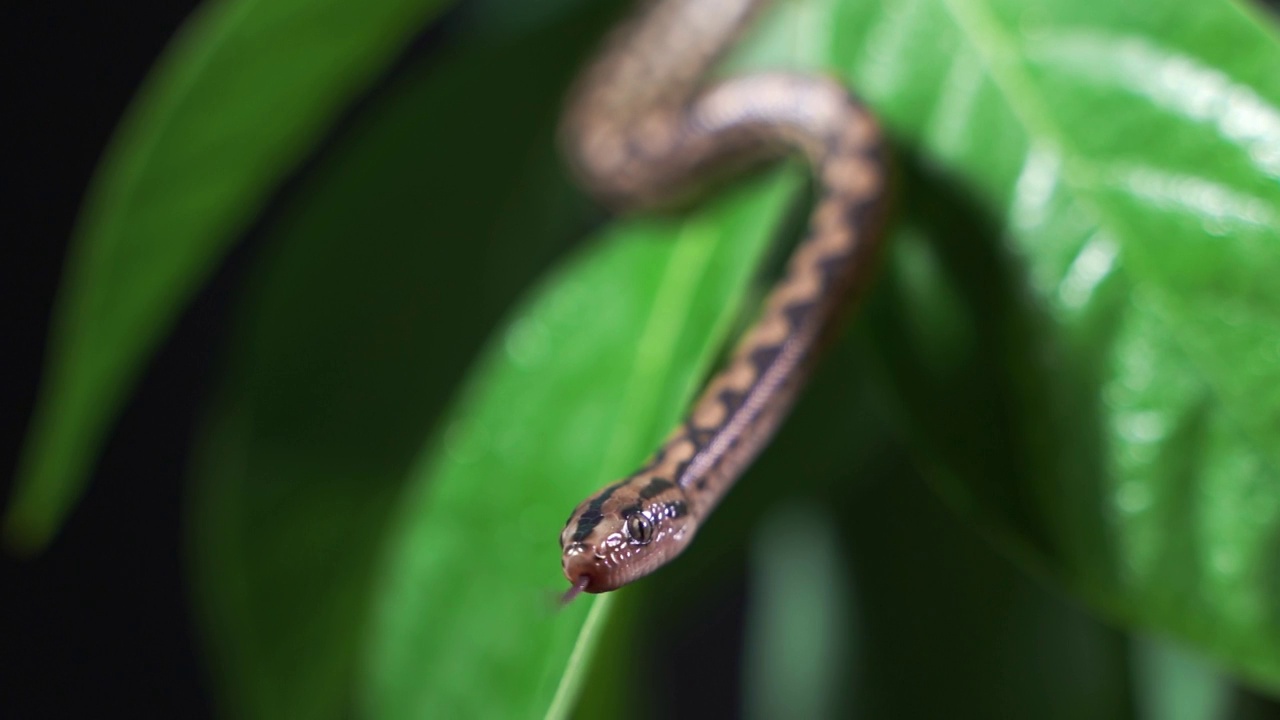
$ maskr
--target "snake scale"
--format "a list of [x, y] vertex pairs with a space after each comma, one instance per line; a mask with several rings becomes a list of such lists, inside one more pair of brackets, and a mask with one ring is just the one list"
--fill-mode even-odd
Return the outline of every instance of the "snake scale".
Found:
[[572, 585], [565, 598], [614, 590], [656, 570], [682, 552], [726, 492], [767, 443], [791, 407], [827, 334], [868, 282], [885, 215], [887, 151], [876, 121], [839, 81], [819, 75], [771, 72], [705, 83], [703, 77], [768, 0], [652, 0], [607, 39], [602, 52], [582, 75], [562, 122], [562, 138], [573, 170], [583, 185], [611, 206], [629, 208], [663, 206], [688, 197], [718, 174], [790, 152], [799, 152], [813, 168], [817, 198], [805, 234], [764, 303], [759, 319], [744, 335], [724, 367], [708, 382], [688, 414], [640, 470], [605, 487], [577, 506], [560, 536], [563, 571]]

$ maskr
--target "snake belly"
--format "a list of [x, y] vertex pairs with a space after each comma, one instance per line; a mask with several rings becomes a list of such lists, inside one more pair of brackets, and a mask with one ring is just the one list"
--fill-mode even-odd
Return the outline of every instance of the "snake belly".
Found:
[[560, 536], [563, 572], [573, 586], [566, 596], [611, 591], [653, 572], [680, 553], [731, 486], [770, 439], [796, 399], [824, 339], [868, 281], [885, 214], [887, 151], [876, 123], [859, 101], [837, 81], [817, 74], [763, 73], [703, 84], [703, 76], [767, 0], [657, 0], [615, 31], [582, 77], [562, 123], [562, 138], [572, 167], [583, 185], [610, 205], [628, 208], [661, 206], [682, 199], [724, 170], [797, 151], [814, 170], [817, 199], [805, 234], [766, 300], [758, 320], [742, 337], [725, 366], [708, 382], [683, 422], [674, 429], [643, 468], [587, 497], [573, 512]]

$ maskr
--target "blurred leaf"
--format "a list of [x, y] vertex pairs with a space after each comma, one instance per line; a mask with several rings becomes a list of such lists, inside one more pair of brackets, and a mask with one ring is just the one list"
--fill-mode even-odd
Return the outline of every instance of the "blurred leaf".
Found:
[[830, 515], [814, 507], [790, 506], [772, 513], [755, 534], [750, 615], [747, 620], [745, 645], [750, 656], [744, 661], [745, 716], [756, 718], [837, 717], [852, 668], [850, 646], [856, 646], [853, 617], [856, 611], [839, 542]]
[[[373, 565], [393, 505], [430, 429], [497, 320], [550, 261], [578, 241], [586, 203], [558, 171], [550, 134], [570, 68], [585, 49], [579, 20], [500, 43], [447, 47], [406, 69], [342, 134], [263, 233], [266, 249], [250, 282], [229, 348], [230, 366], [211, 417], [205, 447], [195, 461], [194, 579], [223, 704], [238, 717], [347, 717], [356, 655], [366, 627]], [[497, 86], [517, 62], [523, 67], [523, 83], [502, 93], [476, 93], [476, 88]], [[513, 126], [511, 112], [525, 119]]]
[[1140, 720], [1218, 720], [1229, 717], [1230, 685], [1225, 677], [1201, 658], [1160, 639], [1142, 636], [1135, 638], [1133, 656], [1135, 684]]
[[270, 3], [230, 0], [206, 4], [180, 31], [140, 91], [103, 160], [78, 221], [51, 334], [48, 367], [6, 522], [7, 537], [16, 546], [34, 551], [45, 544], [79, 496], [108, 427], [154, 347], [194, 293], [282, 179], [315, 144], [350, 100], [388, 65], [442, 4], [439, 0], [405, 0], [354, 4], [332, 0], [284, 0]]

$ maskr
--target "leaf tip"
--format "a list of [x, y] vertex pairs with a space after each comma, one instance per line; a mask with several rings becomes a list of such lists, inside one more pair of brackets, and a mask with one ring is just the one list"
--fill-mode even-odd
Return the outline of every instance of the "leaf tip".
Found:
[[43, 521], [24, 508], [20, 499], [6, 512], [0, 534], [0, 543], [10, 555], [26, 559], [33, 557], [43, 551], [49, 542], [51, 533], [49, 523]]

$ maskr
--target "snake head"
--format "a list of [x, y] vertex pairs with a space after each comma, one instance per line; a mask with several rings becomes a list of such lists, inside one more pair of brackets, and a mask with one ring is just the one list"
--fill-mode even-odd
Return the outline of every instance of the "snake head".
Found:
[[652, 572], [680, 553], [693, 537], [696, 525], [683, 489], [665, 479], [638, 476], [606, 487], [576, 507], [561, 535], [562, 564], [565, 575], [574, 586], [566, 597], [566, 602], [579, 592], [600, 593], [616, 589]]

